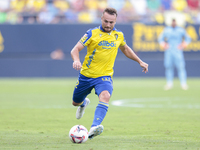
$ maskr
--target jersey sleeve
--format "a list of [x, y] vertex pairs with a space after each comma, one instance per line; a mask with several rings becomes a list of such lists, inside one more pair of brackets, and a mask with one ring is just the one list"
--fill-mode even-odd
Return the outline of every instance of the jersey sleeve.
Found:
[[84, 45], [82, 46], [88, 46], [89, 45], [91, 41], [92, 33], [91, 29], [87, 31], [85, 35], [81, 38], [79, 42], [82, 44]]
[[187, 33], [186, 30], [183, 29], [183, 34], [184, 40], [188, 45], [191, 41], [191, 39]]
[[158, 43], [160, 43], [160, 44], [165, 41], [166, 34], [167, 32], [166, 33], [167, 28], [166, 27], [160, 35], [159, 35], [158, 39]]
[[122, 34], [123, 38], [121, 39], [123, 39], [120, 45], [121, 46], [122, 46], [126, 45], [126, 41], [124, 35], [125, 34]]

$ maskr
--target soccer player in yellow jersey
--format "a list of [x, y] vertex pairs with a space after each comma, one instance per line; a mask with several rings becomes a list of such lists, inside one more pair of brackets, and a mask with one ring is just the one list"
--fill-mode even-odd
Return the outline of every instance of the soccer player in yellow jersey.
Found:
[[[99, 102], [94, 115], [94, 119], [89, 132], [89, 138], [91, 139], [96, 136], [102, 134], [104, 127], [101, 123], [106, 115], [108, 109], [110, 97], [111, 97], [113, 89], [112, 80], [113, 70], [114, 64], [118, 50], [118, 48], [129, 58], [139, 63], [139, 65], [143, 68], [143, 72], [148, 72], [148, 64], [142, 61], [133, 51], [126, 43], [123, 33], [115, 28], [116, 21], [117, 15], [117, 11], [113, 8], [106, 8], [103, 13], [101, 19], [102, 24], [98, 27], [88, 30], [86, 33], [74, 47], [71, 52], [71, 54], [73, 61], [73, 68], [80, 71], [80, 72], [77, 84], [74, 90], [73, 96], [73, 100], [72, 104], [75, 106], [79, 106], [76, 113], [76, 118], [79, 119], [83, 116], [85, 108], [91, 101], [87, 98], [86, 98], [93, 88], [95, 89], [95, 93], [99, 96]], [[87, 47], [87, 54], [83, 63], [80, 62], [79, 53], [86, 45]]]

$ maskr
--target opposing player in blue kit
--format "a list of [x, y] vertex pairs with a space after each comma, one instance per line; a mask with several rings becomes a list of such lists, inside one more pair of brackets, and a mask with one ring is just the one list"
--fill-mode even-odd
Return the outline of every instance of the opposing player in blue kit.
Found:
[[[94, 87], [95, 92], [98, 96], [99, 100], [98, 106], [96, 108], [93, 121], [91, 128], [89, 132], [89, 138], [91, 139], [96, 136], [102, 133], [104, 128], [101, 124], [103, 120], [106, 115], [109, 105], [109, 101], [112, 94], [113, 88], [112, 82], [113, 70], [115, 59], [119, 48], [127, 57], [139, 63], [139, 65], [143, 68], [143, 72], [148, 72], [148, 64], [142, 61], [132, 50], [126, 43], [123, 33], [115, 28], [116, 21], [117, 15], [117, 11], [113, 8], [106, 8], [103, 13], [101, 19], [102, 24], [98, 27], [88, 30], [86, 33], [74, 47], [71, 52], [71, 54], [73, 61], [73, 68], [80, 71], [80, 72], [77, 84], [74, 90], [73, 96], [73, 100], [72, 104], [78, 107], [76, 114], [76, 118], [79, 119], [83, 116], [85, 108], [91, 102], [87, 97], [88, 93], [89, 95]], [[87, 53], [84, 61], [82, 65], [80, 61], [79, 52], [87, 45]]]
[[183, 49], [189, 44], [191, 40], [189, 36], [187, 34], [185, 30], [185, 29], [182, 28], [177, 26], [176, 21], [174, 18], [172, 21], [171, 27], [166, 27], [159, 37], [159, 39], [158, 39], [161, 46], [162, 47], [165, 49], [164, 58], [165, 73], [166, 77], [167, 83], [165, 87], [165, 90], [168, 90], [172, 88], [173, 87], [174, 69], [175, 66], [178, 72], [178, 76], [180, 80], [181, 86], [183, 90], [187, 90], [188, 88], [187, 81], [186, 83], [187, 77], [185, 66], [185, 62], [183, 54]]

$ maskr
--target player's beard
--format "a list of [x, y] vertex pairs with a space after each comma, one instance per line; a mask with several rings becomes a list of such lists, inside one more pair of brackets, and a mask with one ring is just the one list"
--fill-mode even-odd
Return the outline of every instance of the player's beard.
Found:
[[104, 30], [109, 33], [110, 32], [111, 32], [113, 28], [111, 27], [104, 27]]

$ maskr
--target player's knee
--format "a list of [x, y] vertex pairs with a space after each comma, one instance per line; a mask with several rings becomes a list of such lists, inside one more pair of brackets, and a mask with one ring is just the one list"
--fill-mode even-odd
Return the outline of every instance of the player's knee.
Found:
[[106, 103], [109, 103], [110, 97], [110, 93], [107, 91], [102, 91], [100, 95], [99, 96], [99, 100]]
[[72, 105], [77, 106], [81, 105], [79, 104], [81, 103], [77, 103], [73, 101], [72, 100]]

